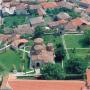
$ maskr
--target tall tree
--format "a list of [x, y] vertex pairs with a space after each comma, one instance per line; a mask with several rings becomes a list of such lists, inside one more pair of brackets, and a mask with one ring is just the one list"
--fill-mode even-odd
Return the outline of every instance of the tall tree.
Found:
[[54, 80], [52, 79], [57, 80], [64, 79], [64, 74], [65, 76], [64, 71], [61, 66], [60, 64], [51, 64], [49, 63], [41, 67], [41, 71], [40, 69], [42, 75], [42, 79], [49, 80]]
[[35, 29], [34, 36], [34, 38], [38, 38], [43, 36], [44, 34], [43, 28], [41, 26], [37, 26]]
[[90, 28], [86, 28], [84, 34], [83, 44], [87, 46], [90, 46]]
[[58, 63], [59, 60], [60, 63], [60, 60], [64, 59], [65, 55], [65, 51], [62, 44], [58, 44], [57, 46], [56, 44], [55, 56], [56, 56], [55, 59]]
[[79, 58], [72, 58], [68, 60], [66, 60], [65, 65], [65, 69], [66, 73], [71, 74], [81, 74], [85, 73], [86, 69], [88, 64], [86, 60]]

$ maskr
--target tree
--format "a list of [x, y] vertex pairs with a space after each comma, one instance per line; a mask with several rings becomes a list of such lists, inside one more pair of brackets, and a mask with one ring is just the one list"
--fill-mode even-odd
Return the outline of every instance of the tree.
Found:
[[86, 60], [79, 58], [72, 58], [68, 60], [66, 60], [65, 65], [65, 70], [67, 74], [84, 74], [86, 70], [87, 66], [87, 64], [88, 64]]
[[85, 30], [84, 35], [83, 44], [87, 46], [90, 46], [90, 28], [89, 28]]
[[7, 74], [8, 74], [6, 69], [3, 65], [3, 64], [0, 63], [0, 77], [2, 82], [4, 76]]
[[3, 65], [3, 64], [0, 63], [0, 76], [2, 76], [6, 74], [6, 69]]
[[51, 64], [49, 63], [47, 64], [43, 66], [42, 66], [40, 71], [42, 75], [42, 79], [47, 80], [54, 80], [52, 79], [57, 80], [64, 79], [64, 74], [65, 76], [64, 71], [61, 66], [60, 64]]
[[44, 34], [43, 30], [41, 26], [37, 26], [35, 29], [34, 36], [34, 38], [38, 38], [43, 36]]
[[56, 55], [55, 59], [56, 61], [60, 61], [60, 60], [64, 59], [65, 55], [65, 51], [62, 44], [58, 44], [57, 46], [56, 44], [57, 48], [55, 51], [55, 57]]

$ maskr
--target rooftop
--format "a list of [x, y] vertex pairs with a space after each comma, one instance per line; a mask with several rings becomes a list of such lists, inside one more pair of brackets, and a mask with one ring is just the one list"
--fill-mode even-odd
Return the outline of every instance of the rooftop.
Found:
[[84, 81], [80, 81], [76, 80], [78, 81], [70, 80], [63, 80], [57, 81], [59, 80], [55, 81], [57, 80], [50, 80], [52, 81], [46, 80], [16, 80], [12, 81], [9, 81], [10, 86], [14, 89], [12, 90], [31, 90], [29, 89], [34, 90], [82, 90], [85, 86], [85, 82]]
[[51, 8], [56, 8], [58, 6], [56, 2], [45, 2], [47, 3], [43, 3], [41, 4], [44, 9]]

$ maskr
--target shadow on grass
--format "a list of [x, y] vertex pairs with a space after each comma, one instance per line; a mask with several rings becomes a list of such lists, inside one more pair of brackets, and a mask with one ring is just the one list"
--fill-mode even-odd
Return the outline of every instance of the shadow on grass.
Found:
[[85, 40], [84, 38], [80, 40], [79, 43], [82, 47], [83, 48], [89, 48], [90, 46]]

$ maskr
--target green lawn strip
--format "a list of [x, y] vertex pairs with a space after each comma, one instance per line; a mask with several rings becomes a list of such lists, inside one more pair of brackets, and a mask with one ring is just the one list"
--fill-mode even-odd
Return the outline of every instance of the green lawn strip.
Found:
[[82, 44], [81, 43], [82, 38], [83, 40], [83, 35], [66, 35], [64, 36], [67, 48], [83, 48]]
[[88, 54], [89, 56], [90, 54], [90, 49], [75, 49], [75, 53], [74, 54], [72, 49], [68, 49], [69, 54], [71, 57], [75, 55], [76, 56], [82, 58], [86, 58]]
[[[15, 65], [17, 70], [19, 70], [21, 62], [21, 58], [19, 54], [11, 50], [7, 50], [6, 52], [0, 53], [0, 63], [2, 63], [7, 69], [7, 70], [11, 71], [13, 67], [13, 65]], [[27, 60], [25, 63], [25, 69], [27, 69], [27, 61], [29, 60], [25, 59]]]

